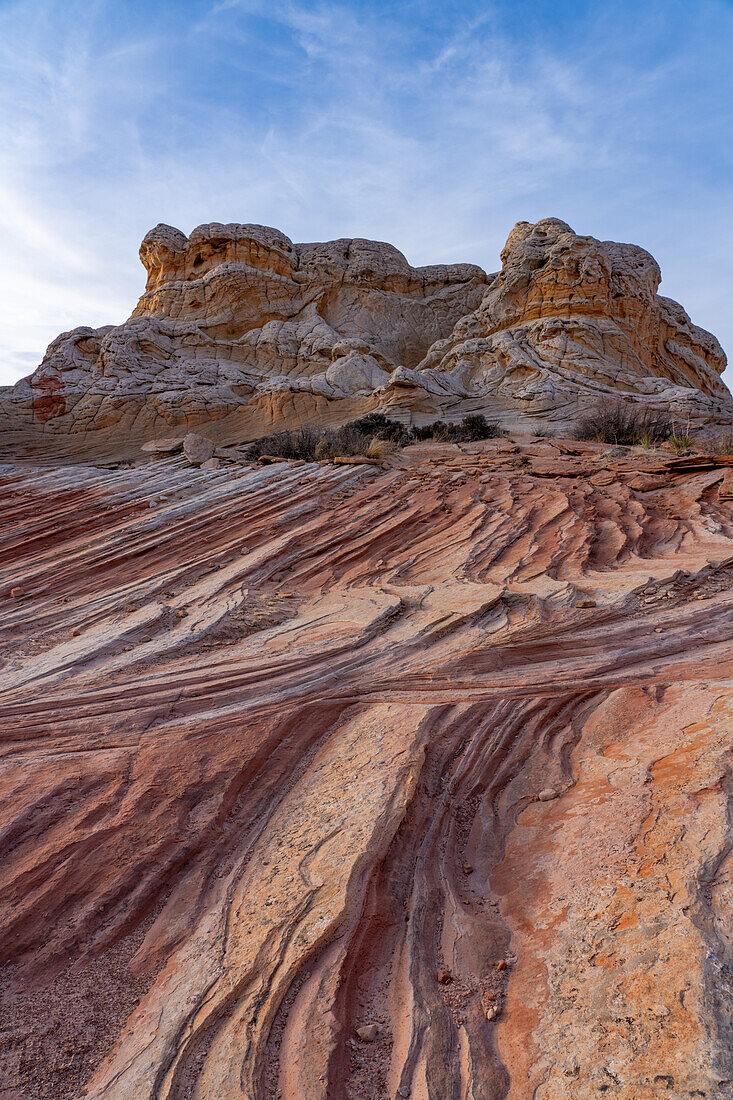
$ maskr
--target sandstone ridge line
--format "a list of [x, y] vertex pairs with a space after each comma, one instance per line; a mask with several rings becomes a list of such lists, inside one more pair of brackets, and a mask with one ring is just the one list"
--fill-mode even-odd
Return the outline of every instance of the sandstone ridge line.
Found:
[[689, 428], [732, 423], [733, 401], [720, 377], [727, 360], [715, 337], [693, 324], [681, 305], [657, 293], [662, 273], [652, 256], [640, 247], [577, 235], [565, 222], [550, 217], [534, 224], [518, 222], [501, 253], [502, 270], [490, 275], [475, 265], [457, 263], [414, 268], [393, 245], [359, 239], [297, 245], [279, 231], [258, 225], [205, 224], [186, 235], [162, 224], [146, 235], [140, 250], [148, 284], [130, 318], [120, 326], [78, 328], [54, 339], [37, 371], [11, 389], [0, 390], [0, 447], [9, 454], [115, 457], [136, 452], [144, 441], [202, 431], [220, 444], [235, 444], [307, 422], [340, 423], [379, 410], [412, 425], [481, 411], [513, 431], [544, 426], [564, 432], [590, 404], [609, 396], [670, 413]]

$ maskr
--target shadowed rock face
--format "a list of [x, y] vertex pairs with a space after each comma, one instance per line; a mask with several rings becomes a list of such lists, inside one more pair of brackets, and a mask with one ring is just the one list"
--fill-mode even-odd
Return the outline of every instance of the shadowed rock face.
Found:
[[714, 337], [693, 325], [680, 305], [657, 295], [661, 272], [652, 257], [639, 247], [578, 236], [561, 220], [515, 225], [501, 254], [502, 270], [493, 276], [468, 263], [413, 268], [393, 246], [359, 239], [296, 245], [279, 232], [259, 225], [200, 225], [190, 236], [160, 224], [146, 236], [139, 253], [148, 273], [146, 289], [130, 319], [118, 327], [76, 329], [55, 339], [35, 375], [2, 392], [2, 443], [29, 453], [130, 452], [147, 439], [202, 426], [221, 443], [236, 442], [312, 420], [337, 424], [376, 408], [417, 424], [441, 416], [456, 418], [477, 410], [513, 428], [543, 421], [565, 427], [599, 396], [618, 395], [672, 412], [694, 426], [731, 421], [733, 401], [720, 378], [726, 358]]
[[504, 439], [459, 447], [421, 444], [390, 458], [382, 469], [295, 464], [191, 470], [181, 457], [112, 472], [88, 466], [1, 466], [0, 589], [2, 669], [0, 1093], [58, 1100], [395, 1100], [483, 1100], [574, 1097], [728, 1096], [731, 1078], [731, 749], [733, 745], [733, 508], [728, 459], [671, 461], [662, 455], [612, 454], [600, 446]]

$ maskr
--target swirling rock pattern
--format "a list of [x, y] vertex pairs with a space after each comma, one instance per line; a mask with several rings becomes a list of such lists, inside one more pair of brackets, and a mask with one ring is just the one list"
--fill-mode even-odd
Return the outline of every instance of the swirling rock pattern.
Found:
[[566, 223], [553, 218], [515, 225], [501, 254], [502, 270], [490, 276], [472, 264], [455, 264], [413, 268], [394, 246], [360, 239], [297, 245], [277, 230], [255, 225], [201, 225], [189, 236], [160, 224], [145, 237], [139, 253], [148, 275], [146, 289], [128, 322], [99, 329], [78, 328], [55, 339], [36, 373], [0, 395], [0, 443], [14, 453], [119, 457], [137, 451], [142, 443], [206, 425], [206, 434], [226, 445], [306, 422], [339, 423], [378, 409], [412, 424], [482, 412], [516, 431], [548, 422], [564, 430], [598, 398], [615, 396], [674, 413], [685, 425], [702, 426], [733, 421], [733, 401], [720, 376], [727, 362], [715, 337], [694, 325], [680, 305], [657, 294], [661, 276], [657, 263], [642, 248], [576, 235]]
[[1, 466], [4, 523], [0, 532], [2, 703], [0, 1091], [10, 1096], [128, 1100], [357, 1100], [618, 1097], [731, 1096], [732, 924], [730, 796], [733, 737], [733, 502], [724, 487], [733, 458], [672, 462], [662, 454], [611, 453], [595, 445], [505, 439], [461, 446], [420, 444], [389, 458], [383, 468], [296, 464], [192, 470], [180, 454], [135, 467]]

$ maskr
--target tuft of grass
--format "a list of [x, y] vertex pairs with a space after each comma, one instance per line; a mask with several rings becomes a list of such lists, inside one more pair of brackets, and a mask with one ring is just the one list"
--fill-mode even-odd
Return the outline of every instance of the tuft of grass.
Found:
[[394, 452], [397, 448], [397, 444], [388, 439], [373, 437], [367, 449], [366, 455], [371, 458], [382, 458]]
[[635, 403], [625, 402], [608, 399], [600, 402], [577, 422], [574, 435], [576, 439], [603, 442], [620, 446], [640, 445], [644, 447], [652, 447], [671, 438], [674, 431], [674, 423], [667, 413], [644, 409]]
[[678, 454], [679, 453], [688, 450], [692, 447], [693, 441], [689, 428], [689, 420], [684, 430], [679, 430], [674, 422], [669, 440], [672, 444]]

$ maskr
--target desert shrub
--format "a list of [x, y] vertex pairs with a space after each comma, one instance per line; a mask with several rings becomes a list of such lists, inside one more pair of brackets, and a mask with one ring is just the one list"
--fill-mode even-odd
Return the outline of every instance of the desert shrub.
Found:
[[471, 442], [494, 438], [501, 434], [500, 430], [497, 424], [486, 420], [485, 416], [481, 414], [472, 414], [464, 417], [461, 421], [459, 427], [462, 433], [462, 437], [461, 441]]
[[315, 449], [314, 458], [318, 461], [325, 461], [332, 460], [335, 456], [336, 452], [332, 445], [332, 441], [324, 436], [319, 439]]
[[431, 439], [441, 442], [473, 442], [485, 439], [493, 438], [501, 434], [498, 425], [489, 421], [481, 414], [472, 414], [465, 417], [459, 422], [448, 422], [438, 420], [429, 425], [412, 428], [412, 437], [418, 441]]
[[390, 441], [403, 446], [410, 442], [411, 431], [399, 422], [391, 419], [379, 412], [374, 412], [351, 422], [346, 426], [352, 428], [364, 434], [378, 439]]
[[372, 440], [373, 435], [364, 431], [353, 421], [340, 427], [329, 430], [326, 434], [336, 454], [347, 455], [354, 455], [365, 454]]
[[380, 413], [373, 413], [335, 428], [318, 428], [308, 424], [296, 431], [283, 431], [260, 438], [247, 446], [247, 454], [254, 459], [261, 455], [309, 461], [329, 461], [337, 456], [352, 455], [366, 455], [370, 457], [383, 457], [395, 449], [423, 439], [434, 439], [446, 442], [466, 442], [492, 438], [500, 433], [498, 427], [479, 414], [467, 416], [459, 423], [436, 421], [427, 427], [409, 429]]
[[589, 440], [624, 446], [635, 445], [652, 446], [665, 441], [672, 436], [674, 427], [671, 417], [666, 413], [642, 408], [635, 403], [606, 400], [599, 403], [576, 422], [575, 437], [580, 440]]
[[351, 423], [335, 429], [318, 428], [308, 424], [297, 430], [279, 432], [259, 439], [248, 445], [247, 452], [249, 456], [255, 458], [261, 455], [286, 458], [291, 460], [318, 461], [328, 460], [338, 455], [351, 455], [366, 454], [374, 436], [361, 431]]
[[277, 456], [293, 460], [298, 459], [312, 462], [316, 456], [316, 449], [322, 434], [310, 425], [306, 425], [294, 431], [287, 430], [263, 437], [248, 445], [247, 450], [251, 457], [262, 455]]

